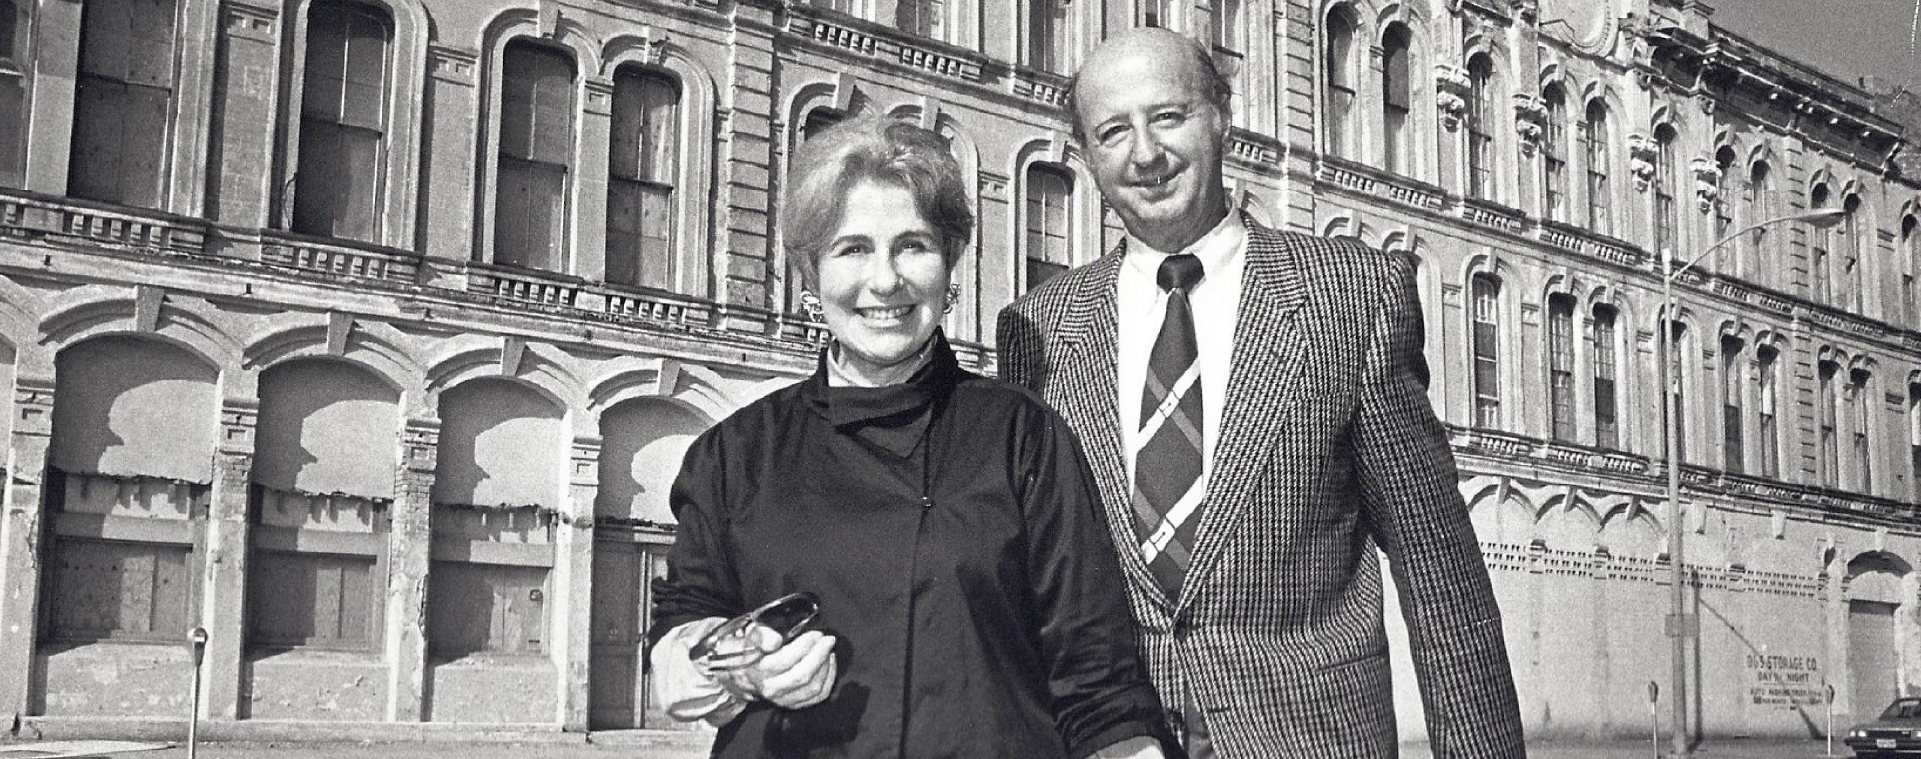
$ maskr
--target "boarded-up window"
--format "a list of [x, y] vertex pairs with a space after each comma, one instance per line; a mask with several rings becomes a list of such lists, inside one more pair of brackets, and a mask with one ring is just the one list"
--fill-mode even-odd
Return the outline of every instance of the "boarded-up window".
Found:
[[1072, 227], [1070, 219], [1073, 177], [1064, 167], [1035, 163], [1028, 168], [1026, 179], [1024, 255], [1026, 263], [1026, 287], [1031, 289], [1064, 272], [1072, 265]]
[[616, 72], [613, 97], [607, 228], [607, 281], [662, 289], [674, 286], [673, 218], [679, 165], [680, 90], [675, 80], [659, 71], [628, 66]]
[[193, 624], [192, 594], [193, 558], [191, 546], [62, 537], [56, 541], [50, 568], [46, 639], [71, 641], [111, 639], [182, 641]]
[[25, 97], [27, 64], [25, 58], [27, 47], [30, 5], [24, 0], [0, 0], [0, 187], [24, 187], [25, 138], [28, 114]]
[[1235, 51], [1243, 50], [1246, 31], [1244, 27], [1243, 9], [1241, 0], [1217, 0], [1216, 11], [1213, 23], [1215, 32], [1214, 38], [1216, 46]]
[[936, 39], [943, 39], [946, 27], [947, 0], [898, 0], [896, 4], [896, 17], [895, 24], [897, 28], [910, 34]]
[[1491, 275], [1477, 274], [1471, 278], [1471, 350], [1474, 369], [1473, 382], [1475, 400], [1474, 421], [1476, 426], [1495, 428], [1500, 425], [1499, 338], [1499, 302], [1500, 281]]
[[545, 600], [547, 571], [545, 567], [480, 564], [458, 561], [433, 561], [430, 568], [428, 643], [430, 653], [439, 658], [454, 658], [478, 653], [537, 654], [543, 651], [546, 625]]
[[1854, 460], [1855, 476], [1853, 484], [1858, 493], [1873, 494], [1873, 449], [1870, 444], [1874, 419], [1875, 393], [1870, 372], [1858, 369], [1852, 372], [1847, 390], [1847, 397], [1851, 419], [1851, 455]]
[[1354, 145], [1354, 106], [1356, 98], [1357, 62], [1355, 39], [1356, 26], [1352, 17], [1353, 11], [1343, 4], [1330, 11], [1327, 18], [1326, 57], [1323, 73], [1325, 93], [1324, 140], [1328, 153], [1339, 157], [1354, 158], [1350, 153]]
[[370, 241], [377, 235], [384, 143], [391, 25], [385, 13], [360, 4], [335, 0], [321, 0], [312, 5], [308, 20], [298, 168], [295, 184], [293, 229], [306, 233]]
[[374, 572], [378, 562], [374, 556], [271, 551], [258, 551], [249, 570], [249, 640], [255, 645], [283, 647], [311, 646], [358, 649], [371, 648], [378, 637], [379, 605], [386, 599], [385, 578]]
[[[1771, 216], [1770, 203], [1772, 192], [1769, 164], [1758, 160], [1750, 170], [1744, 196], [1745, 214], [1743, 222], [1749, 225], [1757, 225]], [[1765, 255], [1768, 232], [1767, 227], [1755, 227], [1748, 232], [1748, 238], [1745, 242], [1747, 257], [1745, 274], [1751, 278], [1764, 283], [1774, 279], [1764, 264], [1767, 260]]]
[[1392, 172], [1410, 173], [1413, 164], [1408, 153], [1409, 125], [1412, 98], [1411, 43], [1411, 32], [1405, 24], [1396, 23], [1390, 25], [1382, 38], [1383, 62], [1383, 109], [1384, 169]]
[[536, 44], [519, 40], [507, 44], [502, 65], [496, 205], [494, 223], [494, 262], [551, 270], [560, 264], [566, 229], [568, 180], [573, 153], [573, 62], [564, 54]]
[[398, 392], [364, 369], [333, 359], [301, 359], [278, 364], [262, 372], [251, 507], [255, 527], [253, 563], [249, 570], [248, 644], [269, 647], [310, 647], [371, 650], [376, 644], [386, 596], [384, 563], [386, 520], [397, 464]]
[[1679, 451], [1682, 461], [1688, 460], [1687, 429], [1686, 421], [1689, 410], [1685, 400], [1687, 357], [1687, 333], [1685, 325], [1673, 321], [1667, 348], [1667, 378], [1674, 417], [1669, 427], [1676, 440], [1674, 450]]
[[77, 73], [68, 193], [76, 197], [132, 206], [159, 208], [164, 201], [174, 80], [175, 0], [91, 0], [83, 4], [79, 63]]

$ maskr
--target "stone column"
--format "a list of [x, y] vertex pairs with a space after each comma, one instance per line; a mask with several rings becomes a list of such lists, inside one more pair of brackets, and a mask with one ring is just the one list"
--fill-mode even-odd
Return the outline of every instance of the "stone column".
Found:
[[37, 629], [37, 609], [42, 570], [42, 495], [50, 438], [55, 384], [50, 374], [29, 377], [23, 374], [16, 380], [13, 429], [5, 474], [8, 480], [0, 510], [4, 510], [4, 521], [0, 521], [0, 672], [12, 673], [0, 681], [0, 715], [28, 714], [33, 694], [29, 691]]
[[[258, 399], [228, 397], [221, 408], [221, 436], [217, 443], [216, 464], [206, 524], [206, 560], [202, 582], [201, 624], [209, 634], [203, 665], [203, 718], [233, 720], [239, 717], [243, 667], [247, 573], [250, 556], [249, 492], [258, 410]], [[252, 378], [243, 372], [237, 376]]]
[[428, 75], [422, 112], [422, 134], [430, 136], [424, 149], [420, 180], [422, 186], [434, 188], [418, 209], [418, 228], [435, 232], [426, 238], [421, 283], [464, 290], [464, 263], [472, 256], [474, 243], [474, 189], [478, 114], [478, 54], [470, 49], [429, 45], [427, 60]]
[[565, 510], [555, 534], [554, 586], [559, 603], [551, 607], [558, 640], [554, 653], [562, 679], [559, 685], [558, 718], [565, 731], [586, 731], [589, 712], [593, 578], [594, 520], [601, 438], [588, 432], [578, 435], [572, 443], [569, 467], [568, 499], [561, 505]]
[[613, 82], [605, 77], [591, 75], [586, 77], [574, 176], [575, 214], [570, 266], [572, 274], [591, 281], [605, 281], [607, 251], [606, 228], [608, 213], [609, 160]]
[[401, 460], [395, 486], [389, 542], [389, 575], [386, 636], [389, 670], [389, 722], [419, 722], [425, 720], [426, 632], [427, 590], [432, 538], [430, 519], [440, 425], [439, 419], [418, 417], [405, 420], [401, 443]]

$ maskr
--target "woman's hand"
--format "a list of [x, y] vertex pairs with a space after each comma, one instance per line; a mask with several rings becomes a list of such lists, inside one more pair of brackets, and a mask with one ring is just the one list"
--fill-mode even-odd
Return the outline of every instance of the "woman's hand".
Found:
[[833, 650], [838, 641], [835, 637], [816, 631], [807, 632], [782, 646], [779, 634], [770, 628], [760, 627], [755, 631], [756, 643], [767, 653], [753, 664], [733, 669], [715, 670], [712, 675], [722, 686], [746, 700], [764, 700], [786, 709], [801, 709], [821, 703], [830, 693], [837, 675], [837, 661]]

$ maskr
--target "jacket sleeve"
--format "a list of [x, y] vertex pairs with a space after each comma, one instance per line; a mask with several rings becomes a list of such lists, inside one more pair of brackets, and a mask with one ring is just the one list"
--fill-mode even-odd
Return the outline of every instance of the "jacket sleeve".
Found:
[[1057, 415], [1042, 409], [1042, 422], [1020, 454], [1029, 464], [1023, 476], [1022, 502], [1028, 524], [1027, 563], [1041, 645], [1056, 723], [1071, 758], [1081, 759], [1129, 738], [1150, 737], [1171, 750], [1174, 745], [1166, 731], [1160, 699], [1149, 683], [1139, 649], [1135, 618], [1129, 608], [1122, 573], [1098, 498], [1092, 475], [1067, 424]]
[[1355, 432], [1355, 462], [1373, 534], [1388, 558], [1402, 606], [1435, 757], [1525, 757], [1518, 707], [1497, 604], [1465, 503], [1458, 493], [1456, 468], [1444, 428], [1434, 414], [1426, 393], [1428, 374], [1422, 350], [1424, 332], [1411, 263], [1395, 256], [1389, 265], [1366, 348]]
[[740, 600], [740, 585], [725, 533], [725, 458], [720, 427], [700, 435], [688, 451], [669, 495], [670, 507], [677, 521], [675, 540], [668, 555], [666, 576], [653, 581], [653, 614], [649, 634], [650, 647], [657, 645], [672, 630], [684, 624], [709, 617], [730, 618], [746, 611]]

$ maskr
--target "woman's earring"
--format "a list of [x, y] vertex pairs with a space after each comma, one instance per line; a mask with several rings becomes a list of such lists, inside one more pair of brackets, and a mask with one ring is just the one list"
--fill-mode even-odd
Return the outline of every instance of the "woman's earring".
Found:
[[946, 295], [943, 310], [943, 314], [951, 314], [955, 305], [959, 301], [961, 294], [961, 286], [957, 283], [950, 283], [945, 294]]
[[818, 322], [824, 322], [824, 308], [818, 295], [810, 290], [803, 290], [800, 295], [800, 299], [803, 310], [811, 321]]

